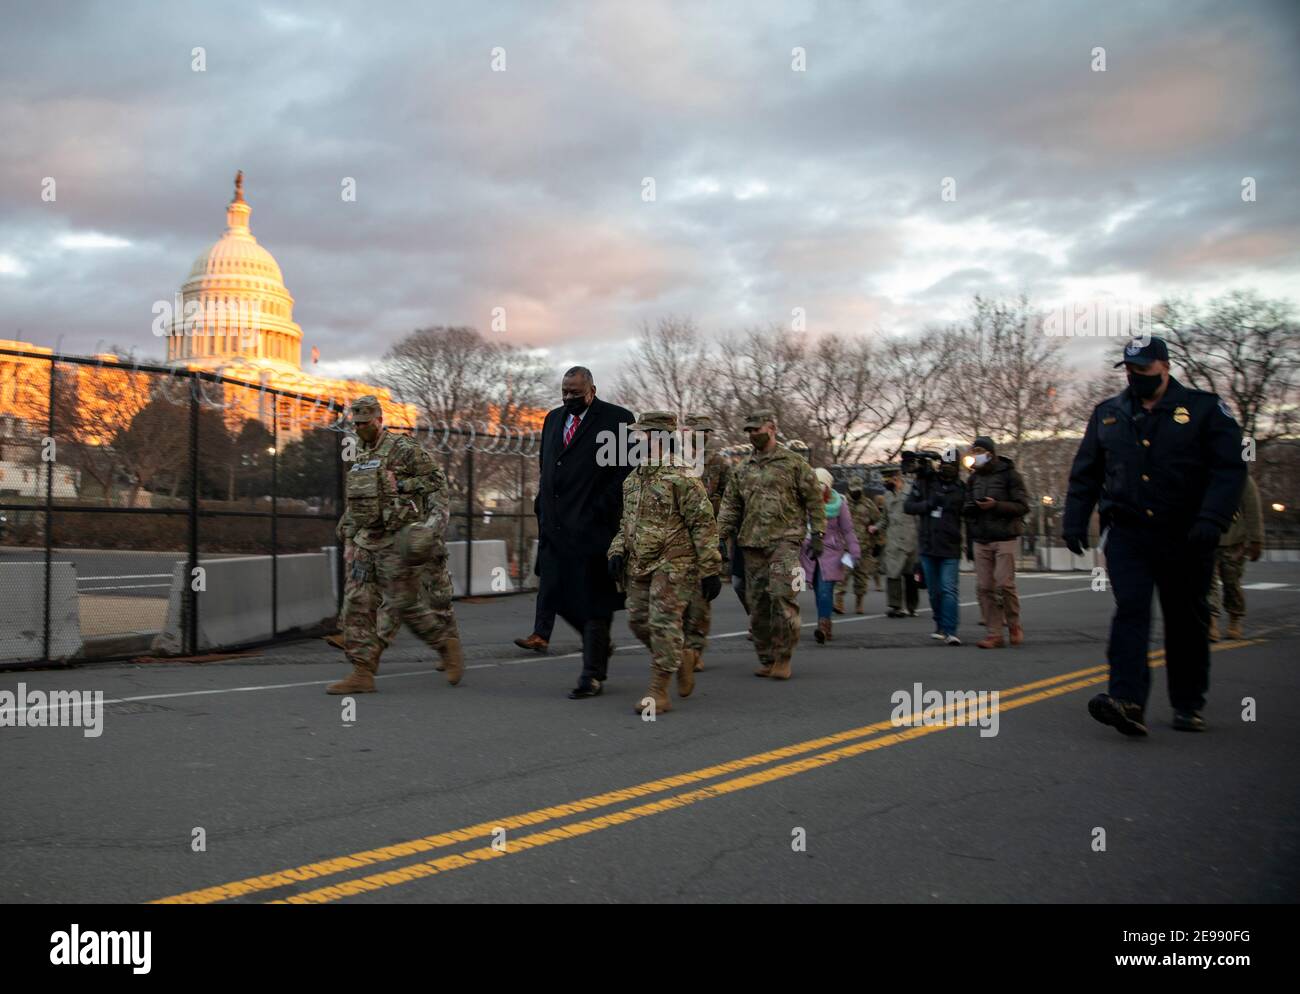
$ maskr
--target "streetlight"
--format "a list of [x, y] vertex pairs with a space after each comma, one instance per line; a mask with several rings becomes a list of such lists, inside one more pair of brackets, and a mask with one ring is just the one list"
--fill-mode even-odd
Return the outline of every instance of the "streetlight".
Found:
[[1276, 503], [1272, 503], [1271, 508], [1276, 512], [1281, 513], [1285, 511], [1286, 507], [1284, 504], [1275, 502]]

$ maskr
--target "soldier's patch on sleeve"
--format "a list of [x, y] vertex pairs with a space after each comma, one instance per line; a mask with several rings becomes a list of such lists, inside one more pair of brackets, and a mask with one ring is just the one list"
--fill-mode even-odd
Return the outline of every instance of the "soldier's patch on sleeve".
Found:
[[1220, 410], [1226, 417], [1235, 422], [1235, 418], [1226, 402], [1220, 397], [1218, 401], [1218, 406]]

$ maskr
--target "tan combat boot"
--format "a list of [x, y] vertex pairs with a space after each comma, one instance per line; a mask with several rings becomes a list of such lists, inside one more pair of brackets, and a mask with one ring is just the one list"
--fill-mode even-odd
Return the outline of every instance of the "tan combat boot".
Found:
[[449, 684], [454, 686], [459, 684], [463, 676], [464, 668], [461, 644], [458, 636], [446, 640], [437, 648], [441, 658], [441, 664], [436, 668], [445, 672]]
[[774, 666], [773, 662], [769, 661], [766, 662], [760, 661], [760, 667], [755, 671], [754, 675], [760, 677], [769, 677], [772, 675]]
[[1220, 634], [1217, 616], [1210, 616], [1208, 632], [1208, 639], [1211, 643], [1220, 641]]
[[686, 698], [693, 692], [695, 685], [695, 659], [698, 655], [694, 650], [684, 649], [682, 655], [682, 659], [677, 671], [677, 690], [679, 697]]
[[788, 654], [774, 663], [770, 673], [771, 678], [779, 680], [788, 680], [791, 676], [791, 659]]
[[694, 670], [696, 673], [704, 671], [704, 668], [702, 658], [702, 650], [694, 650]]
[[857, 595], [855, 605], [855, 614], [864, 614], [864, 599], [865, 595]]
[[359, 664], [354, 664], [352, 673], [338, 682], [327, 686], [326, 693], [332, 695], [339, 695], [376, 692], [373, 673]]
[[325, 637], [325, 641], [331, 646], [342, 651], [346, 651], [346, 647], [342, 633], [337, 633]]
[[646, 697], [653, 698], [656, 715], [670, 711], [672, 706], [668, 691], [669, 682], [671, 674], [652, 665], [651, 676], [648, 692], [639, 699], [634, 706], [634, 713], [639, 715], [643, 713], [644, 706], [643, 702]]
[[833, 612], [839, 614], [844, 614], [844, 604], [845, 596], [843, 590], [839, 590], [835, 592], [833, 600]]
[[1240, 639], [1243, 637], [1242, 626], [1242, 615], [1234, 614], [1230, 616], [1229, 623], [1226, 630], [1226, 635], [1228, 639]]

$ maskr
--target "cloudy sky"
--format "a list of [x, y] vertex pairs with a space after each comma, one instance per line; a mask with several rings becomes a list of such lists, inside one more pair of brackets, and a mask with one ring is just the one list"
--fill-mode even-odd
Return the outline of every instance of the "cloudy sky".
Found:
[[[234, 171], [244, 169], [253, 233], [279, 260], [308, 349], [320, 346], [323, 373], [356, 372], [415, 327], [459, 323], [488, 329], [493, 307], [505, 307], [508, 341], [545, 348], [558, 369], [577, 360], [613, 374], [640, 322], [674, 313], [718, 330], [789, 320], [802, 307], [810, 333], [900, 334], [964, 315], [970, 295], [1028, 293], [1045, 306], [1090, 299], [1150, 302], [1169, 292], [1207, 296], [1238, 285], [1300, 300], [1300, 5], [1293, 2], [795, 2], [387, 3], [3, 3], [0, 73], [0, 335], [85, 353], [111, 344], [161, 356], [150, 329], [154, 301], [170, 299], [196, 256], [221, 234]], [[43, 178], [56, 178], [57, 201], [41, 200]], [[341, 198], [344, 177], [356, 179], [356, 202]], [[193, 48], [205, 49], [206, 71], [193, 72]], [[1254, 178], [1256, 201], [1242, 201], [1243, 178]], [[955, 181], [955, 200], [942, 198], [945, 177]], [[504, 50], [505, 71], [492, 71], [496, 48]]]

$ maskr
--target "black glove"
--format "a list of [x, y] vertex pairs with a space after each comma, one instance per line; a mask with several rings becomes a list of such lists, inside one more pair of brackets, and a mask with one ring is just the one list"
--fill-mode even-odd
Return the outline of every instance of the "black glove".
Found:
[[818, 557], [822, 554], [824, 547], [824, 540], [822, 535], [814, 532], [811, 538], [811, 550], [814, 557]]
[[1187, 538], [1188, 543], [1192, 548], [1201, 550], [1213, 548], [1218, 545], [1221, 535], [1221, 530], [1218, 525], [1207, 519], [1202, 518], [1196, 521], [1189, 532]]
[[1086, 534], [1078, 533], [1068, 533], [1063, 535], [1063, 539], [1066, 546], [1074, 555], [1082, 555], [1084, 551], [1089, 548], [1088, 541]]
[[609, 577], [616, 582], [622, 582], [624, 571], [624, 559], [622, 555], [614, 555], [608, 559], [607, 567]]
[[701, 589], [706, 601], [712, 601], [718, 596], [721, 590], [721, 580], [718, 575], [704, 576], [701, 581]]

